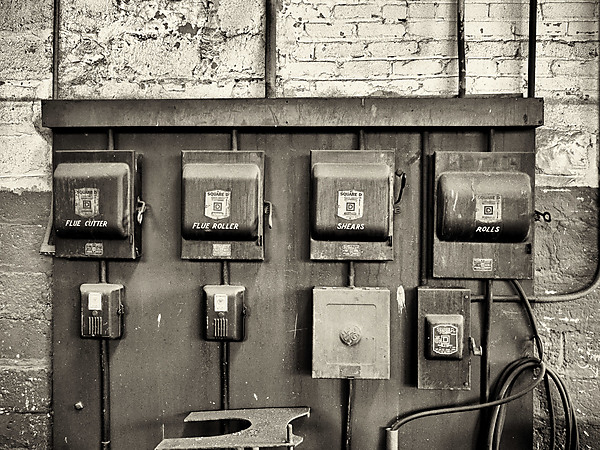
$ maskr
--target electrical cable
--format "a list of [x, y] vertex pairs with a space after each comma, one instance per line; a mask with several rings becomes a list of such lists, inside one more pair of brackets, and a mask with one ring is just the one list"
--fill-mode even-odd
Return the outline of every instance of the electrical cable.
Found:
[[[547, 385], [546, 392], [549, 414], [551, 423], [550, 432], [551, 448], [554, 448], [555, 444], [556, 424], [553, 409], [554, 407], [549, 382], [552, 381], [560, 396], [565, 417], [565, 450], [574, 450], [579, 448], [579, 435], [577, 421], [574, 408], [565, 385], [559, 375], [552, 369], [548, 367], [545, 377]], [[539, 335], [536, 321], [528, 298], [524, 290], [518, 280], [510, 280], [513, 286], [521, 298], [525, 307], [529, 318], [540, 357], [543, 358], [543, 347], [541, 339]]]
[[526, 388], [516, 393], [504, 398], [484, 403], [473, 404], [435, 409], [418, 412], [397, 420], [386, 430], [390, 431], [397, 431], [399, 428], [407, 423], [420, 418], [455, 413], [468, 412], [505, 404], [515, 400], [525, 395], [530, 392], [541, 382], [546, 371], [546, 366], [542, 361], [536, 358], [524, 358], [528, 368], [533, 369], [538, 369], [539, 373], [534, 382]]

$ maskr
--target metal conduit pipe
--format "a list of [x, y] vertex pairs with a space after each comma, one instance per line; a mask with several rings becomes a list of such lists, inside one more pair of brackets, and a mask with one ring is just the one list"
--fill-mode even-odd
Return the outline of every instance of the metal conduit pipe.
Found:
[[54, 0], [53, 23], [53, 38], [52, 45], [53, 49], [52, 62], [52, 74], [53, 78], [52, 83], [52, 98], [56, 100], [59, 98], [58, 70], [59, 54], [59, 36], [60, 14], [60, 0]]
[[265, 0], [265, 53], [264, 57], [265, 67], [264, 81], [265, 85], [265, 98], [275, 98], [276, 71], [277, 65], [276, 50], [276, 17], [277, 9], [276, 4], [277, 0]]
[[527, 90], [528, 88], [527, 97], [530, 98], [535, 98], [535, 81], [536, 59], [537, 28], [537, 0], [530, 0], [529, 5], [529, 17], [528, 52], [528, 73]]
[[457, 0], [457, 35], [458, 57], [458, 75], [459, 79], [458, 86], [458, 97], [463, 98], [466, 93], [466, 55], [465, 32], [465, 0]]
[[[101, 450], [109, 450], [111, 445], [110, 416], [110, 376], [109, 353], [108, 339], [100, 339], [99, 354], [100, 352], [100, 370], [101, 374], [100, 381], [100, 392], [101, 402], [100, 406], [101, 412]], [[101, 259], [99, 266], [99, 283], [108, 283], [107, 266], [107, 261]]]

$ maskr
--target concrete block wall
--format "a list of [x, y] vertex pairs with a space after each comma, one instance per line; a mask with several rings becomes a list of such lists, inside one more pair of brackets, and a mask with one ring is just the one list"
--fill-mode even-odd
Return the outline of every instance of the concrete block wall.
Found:
[[[51, 133], [41, 126], [40, 100], [52, 96], [52, 62], [53, 0], [0, 0], [0, 281], [0, 448], [47, 448], [51, 434], [51, 304], [52, 260], [38, 254], [50, 206]], [[177, 98], [260, 97], [264, 95], [265, 0], [61, 0], [58, 98]], [[456, 4], [450, 0], [277, 0], [276, 92], [277, 96], [453, 96], [457, 93]], [[538, 15], [537, 96], [545, 97], [545, 125], [537, 131], [537, 209], [550, 211], [554, 219], [550, 224], [538, 223], [536, 233], [536, 290], [542, 294], [576, 289], [590, 281], [597, 263], [598, 171], [598, 0], [540, 0]], [[467, 94], [526, 94], [528, 0], [466, 0]], [[581, 420], [583, 448], [593, 448], [600, 439], [599, 386], [600, 361], [598, 304], [600, 292], [574, 303], [536, 306], [550, 362], [566, 379]], [[547, 439], [543, 402], [538, 403], [535, 448], [544, 449]]]

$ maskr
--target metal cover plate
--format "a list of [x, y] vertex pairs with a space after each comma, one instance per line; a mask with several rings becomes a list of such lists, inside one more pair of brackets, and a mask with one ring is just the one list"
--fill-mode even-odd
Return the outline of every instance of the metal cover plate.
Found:
[[313, 292], [313, 351], [312, 374], [313, 378], [350, 378], [389, 379], [390, 375], [390, 291], [386, 289], [371, 288], [314, 287]]

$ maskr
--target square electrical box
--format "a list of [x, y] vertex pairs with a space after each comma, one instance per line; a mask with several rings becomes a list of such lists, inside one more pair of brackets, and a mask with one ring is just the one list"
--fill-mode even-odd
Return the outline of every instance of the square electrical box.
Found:
[[445, 288], [428, 288], [420, 287], [417, 292], [418, 312], [418, 357], [417, 361], [418, 383], [418, 389], [425, 389], [469, 390], [471, 386], [471, 362], [469, 350], [470, 324], [470, 290], [457, 288], [453, 289]]
[[123, 325], [123, 306], [124, 286], [117, 284], [100, 283], [96, 284], [84, 284], [80, 286], [81, 302], [81, 336], [84, 338], [117, 339], [121, 337]]
[[55, 164], [53, 183], [53, 211], [55, 239], [55, 253], [57, 257], [78, 258], [119, 259], [135, 259], [141, 255], [141, 226], [136, 219], [136, 207], [141, 194], [141, 157], [132, 151], [59, 151], [54, 154]]
[[395, 156], [393, 151], [344, 151], [312, 150], [311, 155], [311, 259], [320, 260], [393, 260], [393, 181], [395, 166]]
[[434, 201], [433, 278], [516, 279], [531, 279], [533, 275], [533, 227], [534, 153], [486, 152], [435, 152]]
[[313, 345], [312, 378], [343, 378], [390, 379], [390, 291], [385, 289], [370, 288], [314, 287], [313, 292]]
[[182, 151], [182, 259], [240, 260], [264, 260], [263, 231], [264, 152], [228, 151]]
[[205, 339], [211, 341], [242, 341], [245, 337], [245, 317], [246, 313], [244, 301], [245, 297], [245, 287], [241, 286], [225, 285], [207, 285], [203, 287], [204, 299], [204, 310], [206, 323], [205, 332]]

